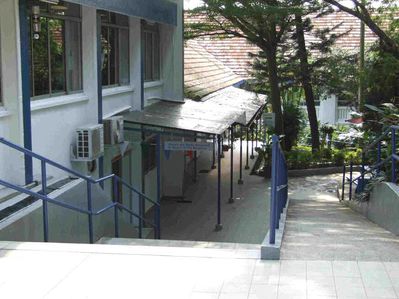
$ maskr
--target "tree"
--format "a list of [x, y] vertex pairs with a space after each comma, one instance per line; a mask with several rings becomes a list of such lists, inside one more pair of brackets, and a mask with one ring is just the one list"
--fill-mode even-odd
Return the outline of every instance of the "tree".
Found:
[[[330, 4], [340, 9], [341, 10], [350, 14], [362, 21], [372, 31], [377, 35], [379, 39], [381, 44], [381, 48], [386, 52], [391, 54], [399, 60], [399, 42], [392, 37], [383, 30], [377, 21], [379, 17], [373, 18], [372, 16], [372, 12], [382, 13], [385, 14], [388, 12], [393, 16], [398, 13], [398, 3], [394, 0], [387, 0], [380, 3], [383, 5], [378, 8], [374, 8], [371, 6], [372, 2], [370, 1], [368, 5], [358, 1], [359, 0], [350, 0], [354, 7], [352, 8], [343, 4], [336, 0], [324, 0], [325, 2]], [[399, 22], [396, 19], [395, 23]]]
[[265, 55], [268, 66], [267, 75], [270, 88], [270, 100], [272, 109], [276, 116], [276, 121], [275, 130], [277, 134], [284, 134], [284, 125], [281, 104], [280, 82], [278, 72], [277, 56], [278, 46], [292, 21], [292, 17], [296, 9], [293, 9], [288, 0], [279, 1], [275, 0], [253, 1], [255, 0], [204, 0], [204, 6], [193, 11], [207, 14], [207, 20], [204, 22], [190, 25], [186, 37], [196, 37], [206, 35], [215, 35], [221, 37], [225, 37], [234, 36], [244, 38], [259, 47]]

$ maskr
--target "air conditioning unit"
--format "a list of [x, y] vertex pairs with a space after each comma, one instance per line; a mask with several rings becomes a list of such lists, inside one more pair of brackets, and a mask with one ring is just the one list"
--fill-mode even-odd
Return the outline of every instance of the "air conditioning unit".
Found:
[[102, 123], [97, 125], [87, 127], [83, 127], [76, 129], [76, 146], [74, 150], [73, 160], [78, 161], [92, 161], [104, 155], [104, 132]]
[[119, 144], [124, 142], [124, 127], [123, 116], [114, 116], [109, 118], [108, 118], [103, 121], [104, 127], [104, 143], [108, 145], [112, 145]]

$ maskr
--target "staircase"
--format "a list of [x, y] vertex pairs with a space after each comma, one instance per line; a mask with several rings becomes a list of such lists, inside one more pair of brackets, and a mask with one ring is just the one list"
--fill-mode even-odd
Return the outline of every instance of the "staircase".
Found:
[[[35, 186], [22, 186], [0, 179], [0, 186], [7, 188], [0, 204], [0, 239], [5, 236], [11, 240], [18, 236], [25, 235], [27, 239], [22, 241], [33, 241], [88, 242], [93, 243], [102, 237], [118, 237], [122, 234], [128, 237], [139, 237], [148, 236], [148, 230], [153, 232], [155, 238], [160, 238], [160, 204], [154, 201], [130, 185], [121, 178], [113, 174], [97, 179], [86, 176], [15, 144], [1, 137], [0, 144], [22, 153], [26, 156], [39, 160], [41, 167], [41, 182]], [[122, 185], [137, 196], [138, 213], [117, 201], [119, 195], [117, 185]], [[68, 174], [75, 179], [66, 178], [62, 180], [54, 181], [48, 180], [46, 174], [47, 166], [51, 166]], [[154, 206], [155, 213], [153, 221], [146, 219], [142, 208], [146, 202]], [[107, 181], [113, 185], [111, 196], [104, 191], [104, 185]], [[42, 230], [41, 237], [37, 236], [40, 226]], [[150, 230], [144, 228], [150, 226]]]

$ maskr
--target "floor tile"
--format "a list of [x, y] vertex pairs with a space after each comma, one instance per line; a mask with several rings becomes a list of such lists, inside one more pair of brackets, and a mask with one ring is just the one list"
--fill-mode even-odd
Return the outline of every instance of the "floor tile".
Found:
[[388, 298], [390, 299], [397, 298], [396, 294], [393, 288], [394, 287], [384, 288], [380, 288], [370, 287], [366, 286], [365, 289], [366, 293], [369, 298]]
[[360, 277], [360, 272], [356, 261], [333, 261], [332, 263], [334, 276], [339, 277]]

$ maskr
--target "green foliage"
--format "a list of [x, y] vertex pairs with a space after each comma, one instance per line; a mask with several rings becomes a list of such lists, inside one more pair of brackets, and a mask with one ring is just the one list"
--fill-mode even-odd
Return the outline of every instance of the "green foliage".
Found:
[[297, 142], [300, 131], [304, 125], [304, 115], [303, 110], [299, 104], [302, 92], [294, 89], [289, 89], [291, 90], [286, 90], [283, 94], [283, 113], [285, 136], [284, 140], [285, 144], [285, 149], [289, 151]]
[[297, 169], [316, 168], [338, 166], [342, 166], [349, 163], [351, 161], [356, 165], [361, 164], [361, 157], [362, 153], [361, 149], [357, 149], [353, 150], [349, 149], [340, 150], [336, 149], [330, 149], [326, 148], [312, 154], [312, 148], [309, 146], [294, 146], [291, 151], [285, 153], [288, 164], [289, 169]]

